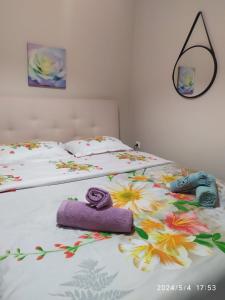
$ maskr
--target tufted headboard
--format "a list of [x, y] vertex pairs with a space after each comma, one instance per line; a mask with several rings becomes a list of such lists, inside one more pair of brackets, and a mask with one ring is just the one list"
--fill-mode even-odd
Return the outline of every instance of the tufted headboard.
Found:
[[119, 135], [118, 107], [116, 102], [112, 100], [94, 99], [70, 99], [62, 98], [8, 97], [0, 96], [0, 144], [5, 143], [10, 143], [34, 139], [64, 141], [68, 141], [77, 136], [107, 135], [116, 137], [120, 136]]

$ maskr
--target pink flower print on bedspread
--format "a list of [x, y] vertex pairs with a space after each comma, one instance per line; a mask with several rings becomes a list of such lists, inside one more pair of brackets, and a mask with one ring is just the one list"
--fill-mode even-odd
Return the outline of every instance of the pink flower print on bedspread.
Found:
[[9, 182], [13, 182], [20, 181], [23, 179], [19, 176], [7, 175], [0, 175], [0, 186]]
[[66, 161], [68, 162], [58, 161], [60, 162], [55, 162], [56, 168], [59, 169], [68, 169], [70, 171], [90, 171], [95, 169], [99, 170], [103, 169], [101, 167], [92, 165], [90, 164], [80, 164], [73, 161]]
[[36, 149], [41, 147], [41, 143], [39, 142], [27, 141], [29, 142], [25, 142], [12, 144], [8, 145], [12, 148], [15, 149], [22, 147], [27, 148], [29, 150], [31, 150]]
[[128, 160], [129, 162], [138, 161], [147, 162], [145, 161], [157, 160], [157, 158], [153, 156], [150, 155], [146, 156], [138, 154], [133, 154], [126, 152], [121, 152], [116, 154], [116, 157], [121, 160]]
[[112, 238], [112, 234], [105, 232], [88, 232], [78, 237], [78, 239], [72, 244], [66, 245], [62, 243], [57, 243], [53, 246], [56, 248], [50, 249], [45, 249], [41, 246], [36, 246], [34, 251], [29, 252], [23, 251], [19, 248], [18, 247], [15, 251], [11, 250], [6, 250], [4, 254], [0, 255], [0, 262], [5, 260], [11, 257], [16, 259], [17, 261], [21, 261], [30, 256], [33, 256], [37, 258], [35, 259], [39, 261], [41, 260], [46, 256], [50, 254], [57, 253], [63, 253], [65, 258], [67, 259], [71, 258], [75, 255], [77, 251], [90, 244]]

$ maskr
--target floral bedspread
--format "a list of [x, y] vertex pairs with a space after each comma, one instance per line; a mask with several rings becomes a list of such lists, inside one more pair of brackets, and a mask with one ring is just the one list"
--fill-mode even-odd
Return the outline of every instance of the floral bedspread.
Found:
[[0, 192], [5, 192], [10, 190], [14, 190], [39, 186], [44, 185], [56, 184], [102, 176], [115, 172], [119, 173], [168, 163], [168, 160], [146, 153], [133, 151], [113, 152], [97, 155], [93, 155], [77, 158], [60, 148], [60, 152], [55, 151], [56, 153], [51, 152], [51, 156], [45, 154], [45, 157], [37, 157], [4, 163], [0, 161]]
[[[6, 193], [0, 201], [0, 212], [1, 224], [0, 233], [2, 240], [0, 247], [0, 289], [3, 299], [83, 299], [149, 299], [151, 293], [151, 299], [175, 299], [176, 286], [189, 287], [189, 291], [181, 294], [184, 299], [197, 291], [196, 284], [204, 284], [209, 283], [216, 286], [216, 281], [221, 279], [225, 271], [225, 209], [220, 206], [214, 209], [200, 208], [193, 195], [171, 193], [167, 187], [170, 182], [193, 171], [181, 168], [172, 163], [164, 165], [141, 169], [120, 174], [115, 173], [102, 177], [67, 183], [60, 185], [34, 188], [30, 190], [19, 190], [14, 193]], [[132, 209], [134, 216], [134, 232], [130, 235], [124, 235], [57, 228], [55, 222], [56, 212], [62, 200], [68, 199], [72, 201], [84, 201], [85, 193], [90, 186], [98, 186], [109, 191], [115, 207]], [[220, 199], [220, 203], [224, 203], [225, 195], [225, 190], [222, 182], [217, 181]], [[174, 287], [173, 291], [168, 293], [162, 292], [162, 284]], [[23, 275], [18, 279], [18, 273]]]

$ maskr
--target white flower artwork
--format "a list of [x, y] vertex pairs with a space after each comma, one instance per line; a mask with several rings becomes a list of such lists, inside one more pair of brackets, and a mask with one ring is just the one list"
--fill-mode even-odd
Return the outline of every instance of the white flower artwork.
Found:
[[66, 88], [66, 84], [65, 55], [66, 50], [61, 48], [55, 48], [45, 47], [37, 44], [29, 43], [27, 44], [28, 66], [28, 86], [43, 87], [59, 88], [63, 89]]

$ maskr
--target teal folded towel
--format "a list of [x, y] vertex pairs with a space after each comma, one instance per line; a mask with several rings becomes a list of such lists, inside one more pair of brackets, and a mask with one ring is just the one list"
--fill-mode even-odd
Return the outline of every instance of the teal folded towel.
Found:
[[201, 186], [209, 186], [211, 181], [210, 182], [209, 177], [207, 173], [200, 171], [201, 172], [194, 173], [188, 176], [183, 177], [177, 180], [170, 183], [170, 189], [172, 192], [179, 193], [191, 193], [196, 187]]
[[217, 201], [218, 197], [218, 193], [216, 183], [215, 177], [209, 175], [210, 186], [200, 186], [196, 188], [196, 199], [202, 207], [204, 207], [211, 208], [216, 206]]

